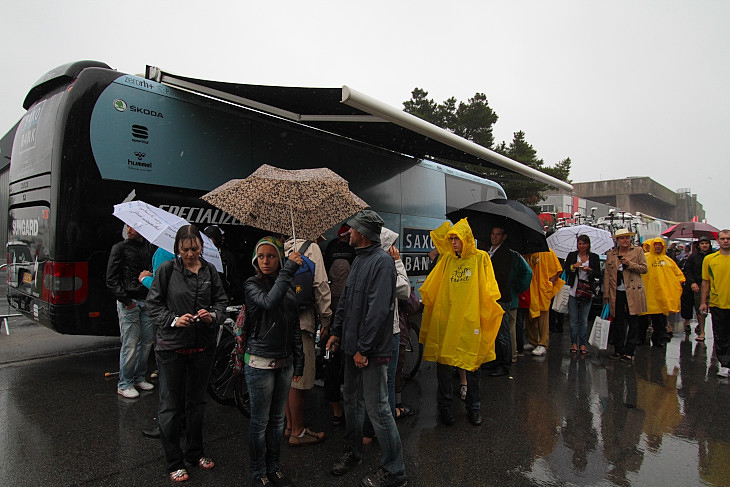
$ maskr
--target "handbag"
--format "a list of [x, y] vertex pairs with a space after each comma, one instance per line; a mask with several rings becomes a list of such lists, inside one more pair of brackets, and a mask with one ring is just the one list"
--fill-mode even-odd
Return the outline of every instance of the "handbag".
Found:
[[[568, 313], [568, 304], [570, 296], [570, 288], [564, 283], [560, 290], [558, 292], [553, 299], [552, 308], [555, 312], [563, 314]], [[565, 272], [563, 272], [562, 279], [565, 280]]]
[[610, 320], [608, 319], [609, 311], [609, 305], [605, 304], [601, 314], [595, 318], [588, 342], [591, 345], [601, 350], [607, 350], [610, 327]]
[[591, 285], [589, 281], [581, 279], [578, 280], [575, 293], [575, 297], [584, 302], [590, 302], [593, 298], [593, 290]]

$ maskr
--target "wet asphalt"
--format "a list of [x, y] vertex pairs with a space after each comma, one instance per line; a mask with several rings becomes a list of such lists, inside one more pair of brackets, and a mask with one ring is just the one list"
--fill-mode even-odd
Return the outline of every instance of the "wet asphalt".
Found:
[[[729, 418], [730, 383], [716, 376], [718, 362], [713, 358], [711, 325], [705, 344], [695, 341], [696, 334], [684, 334], [680, 323], [666, 349], [639, 346], [633, 364], [609, 360], [607, 352], [571, 356], [566, 322], [565, 334], [551, 333], [551, 345], [546, 357], [520, 356], [509, 377], [481, 377], [483, 424], [477, 428], [468, 423], [462, 401], [454, 402], [455, 426], [447, 427], [437, 421], [435, 400], [436, 382], [434, 365], [425, 361], [416, 377], [404, 385], [403, 401], [418, 409], [417, 414], [397, 422], [404, 449], [409, 486], [567, 486], [571, 485], [622, 486], [730, 485], [730, 429]], [[105, 486], [169, 486], [160, 441], [144, 438], [139, 429], [151, 426], [157, 406], [156, 390], [131, 401], [116, 395], [116, 378], [106, 378], [104, 373], [118, 371], [118, 338], [60, 336], [22, 318], [10, 318], [10, 337], [0, 331], [0, 486], [78, 485]], [[345, 477], [333, 477], [328, 470], [341, 450], [343, 430], [331, 425], [331, 412], [319, 386], [307, 395], [307, 425], [328, 435], [322, 444], [298, 448], [282, 445], [282, 467], [298, 486], [356, 486], [358, 479], [379, 466], [378, 442], [366, 446], [363, 464]], [[217, 462], [213, 471], [190, 470], [189, 486], [248, 485], [247, 420], [235, 409], [210, 401], [207, 407], [205, 427], [206, 453]]]

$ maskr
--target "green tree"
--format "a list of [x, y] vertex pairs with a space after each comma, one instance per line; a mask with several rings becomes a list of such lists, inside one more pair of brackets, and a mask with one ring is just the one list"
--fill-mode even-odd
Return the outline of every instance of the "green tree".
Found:
[[[478, 92], [466, 103], [458, 101], [452, 97], [439, 104], [428, 98], [428, 92], [420, 88], [414, 88], [411, 99], [403, 103], [405, 111], [421, 118], [475, 143], [549, 175], [568, 182], [571, 165], [571, 159], [567, 158], [552, 166], [545, 166], [544, 161], [537, 156], [537, 151], [526, 141], [524, 132], [520, 131], [514, 133], [513, 139], [508, 146], [504, 141], [494, 147], [493, 126], [498, 121], [498, 115], [489, 107], [486, 95]], [[548, 185], [510, 171], [490, 168], [488, 163], [478, 166], [447, 161], [451, 165], [483, 176], [493, 180], [502, 185], [510, 199], [515, 199], [534, 208], [542, 198], [541, 193], [548, 189]]]

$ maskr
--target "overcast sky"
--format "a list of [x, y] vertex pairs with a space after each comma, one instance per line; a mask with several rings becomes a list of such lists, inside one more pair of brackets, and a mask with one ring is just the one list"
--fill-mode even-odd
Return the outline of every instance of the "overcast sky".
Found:
[[520, 130], [549, 166], [569, 156], [573, 163], [571, 177], [575, 182], [648, 175], [672, 190], [689, 187], [705, 207], [709, 224], [730, 228], [727, 198], [730, 176], [730, 0], [499, 1], [379, 1], [362, 2], [287, 0], [273, 2], [164, 0], [139, 2], [29, 0], [25, 2], [2, 2], [0, 9], [0, 38], [3, 80], [0, 95], [0, 132], [5, 133], [23, 115], [22, 102], [31, 84], [52, 67], [84, 58], [102, 61], [125, 73], [143, 73], [147, 64], [185, 76], [244, 83], [292, 86], [338, 87], [345, 84], [400, 109], [414, 87], [422, 87], [438, 102], [452, 96], [465, 101], [476, 92], [483, 92], [500, 118], [495, 127], [495, 141], [510, 141], [514, 132]]

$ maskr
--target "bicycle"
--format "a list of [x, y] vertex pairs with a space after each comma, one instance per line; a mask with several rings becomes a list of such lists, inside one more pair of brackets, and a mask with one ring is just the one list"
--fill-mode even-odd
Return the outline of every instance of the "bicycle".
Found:
[[243, 368], [237, 371], [235, 367], [236, 342], [232, 327], [242, 306], [227, 306], [226, 311], [229, 316], [219, 330], [216, 349], [214, 356], [211, 375], [208, 385], [208, 392], [215, 401], [227, 406], [236, 406], [246, 418], [250, 418], [250, 405], [246, 382], [243, 373]]
[[405, 350], [405, 361], [403, 367], [403, 375], [404, 379], [409, 380], [413, 378], [419, 370], [422, 359], [424, 347], [420, 342], [419, 344], [420, 326], [411, 321], [409, 324], [409, 332]]

